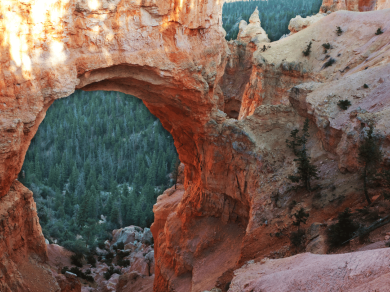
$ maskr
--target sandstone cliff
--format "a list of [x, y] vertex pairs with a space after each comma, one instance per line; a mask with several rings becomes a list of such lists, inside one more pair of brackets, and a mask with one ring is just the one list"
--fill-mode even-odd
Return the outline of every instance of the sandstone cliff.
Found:
[[15, 180], [6, 196], [2, 197], [0, 207], [0, 252], [1, 256], [0, 263], [0, 290], [3, 292], [21, 292], [30, 291], [34, 292], [45, 291], [61, 291], [55, 279], [50, 270], [49, 266], [44, 263], [47, 261], [46, 246], [39, 223], [36, 211], [36, 206], [33, 200], [33, 193]]
[[[76, 89], [91, 90], [118, 90], [139, 97], [172, 135], [181, 160], [185, 165], [184, 185], [165, 191], [154, 207], [155, 221], [151, 229], [155, 240], [155, 272], [154, 291], [201, 291], [217, 286], [227, 290], [236, 269], [249, 260], [274, 255], [281, 257], [291, 255], [287, 235], [280, 238], [274, 234], [288, 233], [292, 226], [291, 208], [305, 207], [310, 213], [309, 223], [326, 221], [348, 206], [362, 204], [364, 200], [361, 194], [357, 171], [356, 150], [360, 131], [370, 121], [376, 120], [378, 133], [384, 137], [385, 158], [389, 159], [388, 106], [390, 30], [379, 36], [374, 35], [377, 27], [390, 27], [390, 10], [361, 13], [342, 11], [333, 13], [296, 34], [269, 45], [264, 49], [248, 43], [227, 45], [221, 25], [221, 1], [78, 1], [74, 0], [53, 2], [38, 1], [1, 1], [0, 6], [0, 111], [0, 203], [17, 197], [12, 188], [19, 172], [28, 146], [51, 103], [58, 98], [66, 97]], [[311, 122], [310, 155], [320, 171], [322, 190], [314, 194], [296, 191], [285, 180], [295, 170], [294, 156], [284, 143], [291, 130], [301, 126], [307, 116]], [[244, 72], [234, 97], [234, 105], [230, 110], [221, 87], [235, 80], [222, 78], [228, 61], [233, 72]], [[43, 242], [43, 238], [36, 229], [32, 237], [37, 241], [25, 243], [29, 253], [44, 254], [44, 248], [34, 246], [35, 242]], [[339, 99], [349, 99], [353, 105], [346, 111], [338, 110], [337, 103]], [[310, 56], [305, 57], [302, 53], [311, 40], [313, 44]], [[16, 280], [5, 278], [1, 283], [10, 287]], [[336, 26], [341, 26], [344, 32], [340, 37], [335, 32]], [[332, 48], [325, 54], [322, 46], [329, 42]], [[20, 285], [27, 285], [29, 279], [19, 278]], [[331, 57], [336, 61], [331, 66], [324, 66]], [[16, 256], [16, 252], [7, 246], [10, 255]], [[334, 193], [336, 200], [328, 198]]]

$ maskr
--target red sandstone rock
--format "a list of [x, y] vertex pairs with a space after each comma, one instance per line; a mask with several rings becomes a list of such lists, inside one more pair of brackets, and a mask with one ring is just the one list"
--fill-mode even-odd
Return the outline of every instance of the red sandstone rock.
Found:
[[46, 246], [37, 215], [35, 202], [33, 200], [32, 192], [30, 191], [17, 181], [14, 181], [7, 195], [1, 199], [0, 210], [0, 233], [1, 237], [0, 244], [0, 291], [5, 292], [22, 292], [26, 291], [39, 292], [59, 291], [59, 287], [48, 266], [43, 263], [47, 261]]
[[[39, 284], [36, 289], [59, 289], [51, 274], [44, 278], [42, 269], [32, 270], [27, 257], [35, 253], [46, 260], [45, 247], [30, 194], [25, 202], [21, 199], [24, 188], [14, 181], [20, 171], [27, 148], [48, 108], [55, 99], [66, 97], [76, 89], [91, 90], [118, 90], [139, 97], [172, 135], [181, 161], [185, 164], [184, 185], [165, 191], [154, 207], [155, 219], [152, 229], [155, 241], [155, 270], [154, 291], [197, 291], [211, 289], [217, 285], [225, 289], [232, 271], [250, 259], [263, 257], [270, 253], [287, 254], [288, 238], [277, 239], [269, 235], [291, 228], [288, 205], [293, 195], [302, 200], [299, 204], [310, 210], [309, 224], [330, 219], [345, 207], [360, 204], [356, 171], [357, 167], [356, 152], [361, 124], [376, 119], [378, 131], [388, 140], [388, 118], [389, 30], [375, 37], [376, 28], [389, 26], [390, 11], [384, 10], [361, 14], [345, 11], [333, 13], [300, 32], [274, 43], [264, 52], [254, 48], [242, 50], [254, 64], [245, 70], [244, 83], [230, 99], [240, 101], [238, 120], [226, 118], [235, 116], [223, 113], [225, 103], [224, 92], [220, 87], [229, 53], [222, 28], [221, 11], [223, 1], [201, 0], [193, 4], [184, 1], [75, 1], [50, 3], [42, 0], [17, 2], [6, 0], [0, 2], [0, 112], [0, 203], [5, 222], [1, 235], [5, 234], [7, 244], [0, 245], [1, 263], [9, 272], [1, 283], [7, 290], [22, 291], [30, 283]], [[320, 169], [325, 187], [336, 183], [338, 191], [345, 193], [345, 200], [336, 206], [326, 198], [320, 204], [304, 198], [306, 194], [291, 194], [285, 180], [295, 169], [294, 157], [284, 143], [291, 130], [301, 126], [305, 116], [311, 119], [311, 137], [308, 143], [313, 161]], [[329, 41], [333, 47], [329, 54], [337, 63], [325, 69], [326, 56], [321, 45]], [[337, 107], [337, 100], [346, 97], [353, 103], [349, 111], [341, 112]], [[241, 64], [234, 54], [240, 48], [232, 48], [230, 60], [238, 63], [231, 67], [233, 71]], [[310, 58], [303, 56], [302, 51], [311, 40], [313, 44]], [[339, 38], [334, 31], [337, 25], [345, 31]], [[360, 86], [368, 82], [371, 86], [365, 92]], [[16, 270], [23, 274], [23, 279], [16, 277]], [[388, 158], [387, 141], [384, 149]], [[308, 82], [316, 86], [302, 86]], [[24, 228], [13, 229], [16, 224]]]
[[63, 274], [56, 275], [56, 279], [61, 289], [61, 292], [81, 292], [81, 284], [79, 280], [76, 275], [70, 275], [70, 273], [65, 274], [67, 275], [61, 275]]

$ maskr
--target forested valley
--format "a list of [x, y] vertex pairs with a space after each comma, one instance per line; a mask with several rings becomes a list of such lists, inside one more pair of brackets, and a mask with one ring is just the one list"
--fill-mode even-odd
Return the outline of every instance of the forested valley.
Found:
[[74, 251], [83, 246], [93, 247], [102, 244], [109, 237], [112, 230], [123, 226], [136, 225], [142, 227], [149, 227], [153, 221], [152, 209], [158, 195], [172, 184], [169, 174], [178, 163], [178, 159], [171, 135], [162, 126], [159, 120], [150, 113], [140, 99], [117, 92], [89, 92], [77, 91], [69, 97], [55, 101], [49, 110], [28, 150], [19, 180], [33, 192], [44, 236]]
[[273, 41], [279, 40], [284, 34], [289, 34], [288, 25], [291, 19], [299, 15], [303, 17], [309, 16], [318, 13], [323, 0], [279, 0], [257, 1], [253, 1], [240, 1], [225, 3], [223, 7], [223, 26], [226, 32], [226, 40], [236, 39], [239, 31], [239, 23], [242, 19], [248, 22], [251, 15], [258, 6], [258, 9], [262, 28], [266, 31], [270, 40]]

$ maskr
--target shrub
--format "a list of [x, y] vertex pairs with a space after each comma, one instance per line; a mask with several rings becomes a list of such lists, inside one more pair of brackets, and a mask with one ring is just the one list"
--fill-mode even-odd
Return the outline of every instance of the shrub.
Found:
[[311, 52], [312, 41], [311, 43], [311, 40], [306, 49], [307, 50], [305, 50], [302, 52], [304, 56], [309, 56]]
[[339, 100], [338, 104], [337, 105], [343, 110], [347, 110], [350, 105], [351, 107], [351, 102], [348, 100]]
[[65, 266], [61, 269], [61, 273], [64, 274], [68, 271], [69, 271], [69, 268], [66, 266]]
[[123, 242], [119, 242], [117, 243], [113, 246], [113, 248], [115, 251], [119, 250], [117, 249], [122, 250], [124, 249], [124, 244]]
[[331, 47], [330, 43], [326, 43], [322, 44], [322, 45], [324, 49], [324, 53], [328, 53], [327, 52]]
[[130, 261], [129, 260], [119, 259], [117, 262], [118, 266], [124, 267], [128, 267], [130, 265]]
[[70, 257], [71, 263], [72, 264], [78, 267], [82, 267], [83, 266], [82, 262], [83, 256], [84, 255], [80, 253], [76, 253], [74, 254]]
[[114, 257], [114, 254], [111, 252], [110, 252], [106, 255], [105, 256], [105, 262], [108, 266], [109, 265], [111, 264]]
[[91, 276], [87, 274], [91, 274], [91, 271], [89, 270], [86, 271], [86, 273], [83, 273], [79, 268], [75, 267], [73, 267], [70, 269], [66, 266], [61, 269], [61, 273], [64, 274], [68, 271], [76, 275], [81, 278], [91, 282], [94, 282], [94, 280], [92, 276]]
[[96, 258], [91, 254], [89, 254], [86, 258], [88, 264], [89, 264], [93, 267], [95, 268], [96, 266]]
[[362, 86], [366, 89], [370, 87], [366, 84], [365, 84]]
[[325, 68], [332, 66], [336, 61], [334, 58], [330, 58], [323, 66]]
[[340, 36], [343, 32], [343, 31], [340, 26], [337, 26], [336, 31], [337, 35]]
[[76, 274], [77, 276], [90, 282], [94, 282], [94, 281], [93, 277], [82, 272], [79, 268], [75, 267], [72, 267], [69, 272]]
[[309, 213], [305, 213], [304, 209], [302, 206], [301, 209], [293, 215], [295, 218], [295, 222], [294, 220], [293, 225], [298, 227], [299, 230], [299, 228], [301, 223], [304, 224], [306, 224], [307, 218], [309, 217]]
[[378, 28], [375, 34], [378, 35], [383, 34], [383, 32], [381, 28], [382, 27]]
[[298, 231], [294, 232], [293, 231], [290, 235], [290, 241], [292, 245], [296, 247], [300, 247], [302, 244], [304, 239], [305, 233], [306, 232], [302, 229], [298, 229]]
[[345, 241], [349, 240], [357, 229], [356, 225], [351, 218], [351, 213], [349, 208], [347, 208], [338, 215], [338, 222], [330, 226], [327, 230], [327, 236], [328, 244], [332, 247], [337, 247], [342, 245]]
[[290, 134], [291, 140], [286, 140], [287, 147], [292, 149], [297, 158], [293, 160], [298, 162], [298, 166], [297, 171], [298, 175], [289, 175], [288, 178], [293, 182], [302, 182], [304, 187], [308, 190], [311, 190], [311, 179], [318, 179], [317, 171], [317, 167], [310, 163], [310, 158], [306, 144], [310, 136], [308, 130], [309, 132], [309, 121], [310, 120], [306, 119], [303, 127], [302, 136], [298, 136], [299, 130], [297, 129], [293, 130]]
[[99, 241], [98, 243], [98, 247], [101, 249], [105, 249], [105, 246], [104, 241]]
[[115, 273], [120, 275], [121, 273], [122, 272], [118, 269], [116, 269], [112, 266], [109, 266], [111, 267], [107, 270], [108, 271], [104, 273], [104, 278], [107, 280], [109, 280], [114, 273], [115, 275]]

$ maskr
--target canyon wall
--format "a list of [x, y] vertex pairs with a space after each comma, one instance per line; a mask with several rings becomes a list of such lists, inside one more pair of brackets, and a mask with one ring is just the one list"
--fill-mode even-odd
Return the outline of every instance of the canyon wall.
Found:
[[37, 215], [36, 208], [32, 192], [17, 181], [14, 181], [9, 191], [5, 196], [1, 198], [0, 211], [0, 252], [1, 256], [0, 263], [0, 290], [3, 292], [22, 292], [26, 291], [39, 292], [60, 291], [58, 284], [52, 275], [49, 266], [44, 263], [47, 262], [46, 246]]
[[323, 12], [331, 11], [333, 12], [338, 10], [361, 11], [371, 11], [385, 9], [390, 8], [390, 1], [388, 0], [331, 0], [323, 0], [322, 5], [320, 11]]
[[[291, 208], [305, 207], [310, 213], [308, 224], [329, 219], [347, 206], [361, 202], [363, 198], [359, 193], [356, 153], [360, 132], [370, 121], [375, 121], [378, 133], [384, 137], [385, 158], [389, 158], [388, 107], [390, 30], [375, 36], [377, 28], [390, 26], [390, 9], [364, 13], [341, 11], [333, 13], [294, 35], [267, 45], [263, 52], [261, 43], [226, 43], [221, 25], [222, 0], [178, 1], [96, 0], [24, 1], [0, 1], [0, 203], [17, 196], [11, 186], [20, 185], [15, 181], [21, 168], [27, 148], [47, 110], [55, 99], [66, 97], [76, 89], [89, 90], [116, 90], [139, 97], [172, 135], [181, 161], [185, 164], [184, 185], [165, 191], [154, 207], [155, 221], [151, 229], [155, 240], [155, 274], [154, 291], [201, 291], [217, 286], [226, 291], [233, 276], [233, 271], [247, 261], [273, 255], [285, 256], [291, 254], [287, 236], [276, 236], [284, 233], [292, 227]], [[284, 144], [292, 130], [300, 127], [307, 116], [310, 120], [310, 154], [321, 175], [321, 191], [313, 195], [296, 189], [285, 178], [295, 171], [294, 155]], [[234, 72], [244, 72], [240, 87], [228, 98], [240, 101], [230, 108], [225, 100], [226, 86], [234, 87]], [[346, 111], [342, 111], [336, 106], [339, 99], [349, 99], [353, 105]], [[233, 73], [229, 78], [222, 79], [227, 61]], [[302, 53], [311, 40], [312, 54], [306, 58]], [[322, 43], [332, 43], [332, 49], [325, 55]], [[32, 234], [42, 243], [44, 239], [37, 228]], [[335, 32], [336, 25], [342, 27], [344, 33], [339, 37]], [[12, 285], [12, 279], [0, 279], [2, 285]], [[334, 193], [344, 199], [330, 200], [327, 196]], [[46, 249], [41, 246], [31, 250], [40, 254]], [[21, 276], [19, 282], [27, 285], [28, 278]], [[336, 61], [330, 66], [325, 65], [331, 57]], [[23, 207], [23, 200], [17, 199], [18, 205]], [[291, 206], [292, 201], [298, 202], [297, 206]]]

